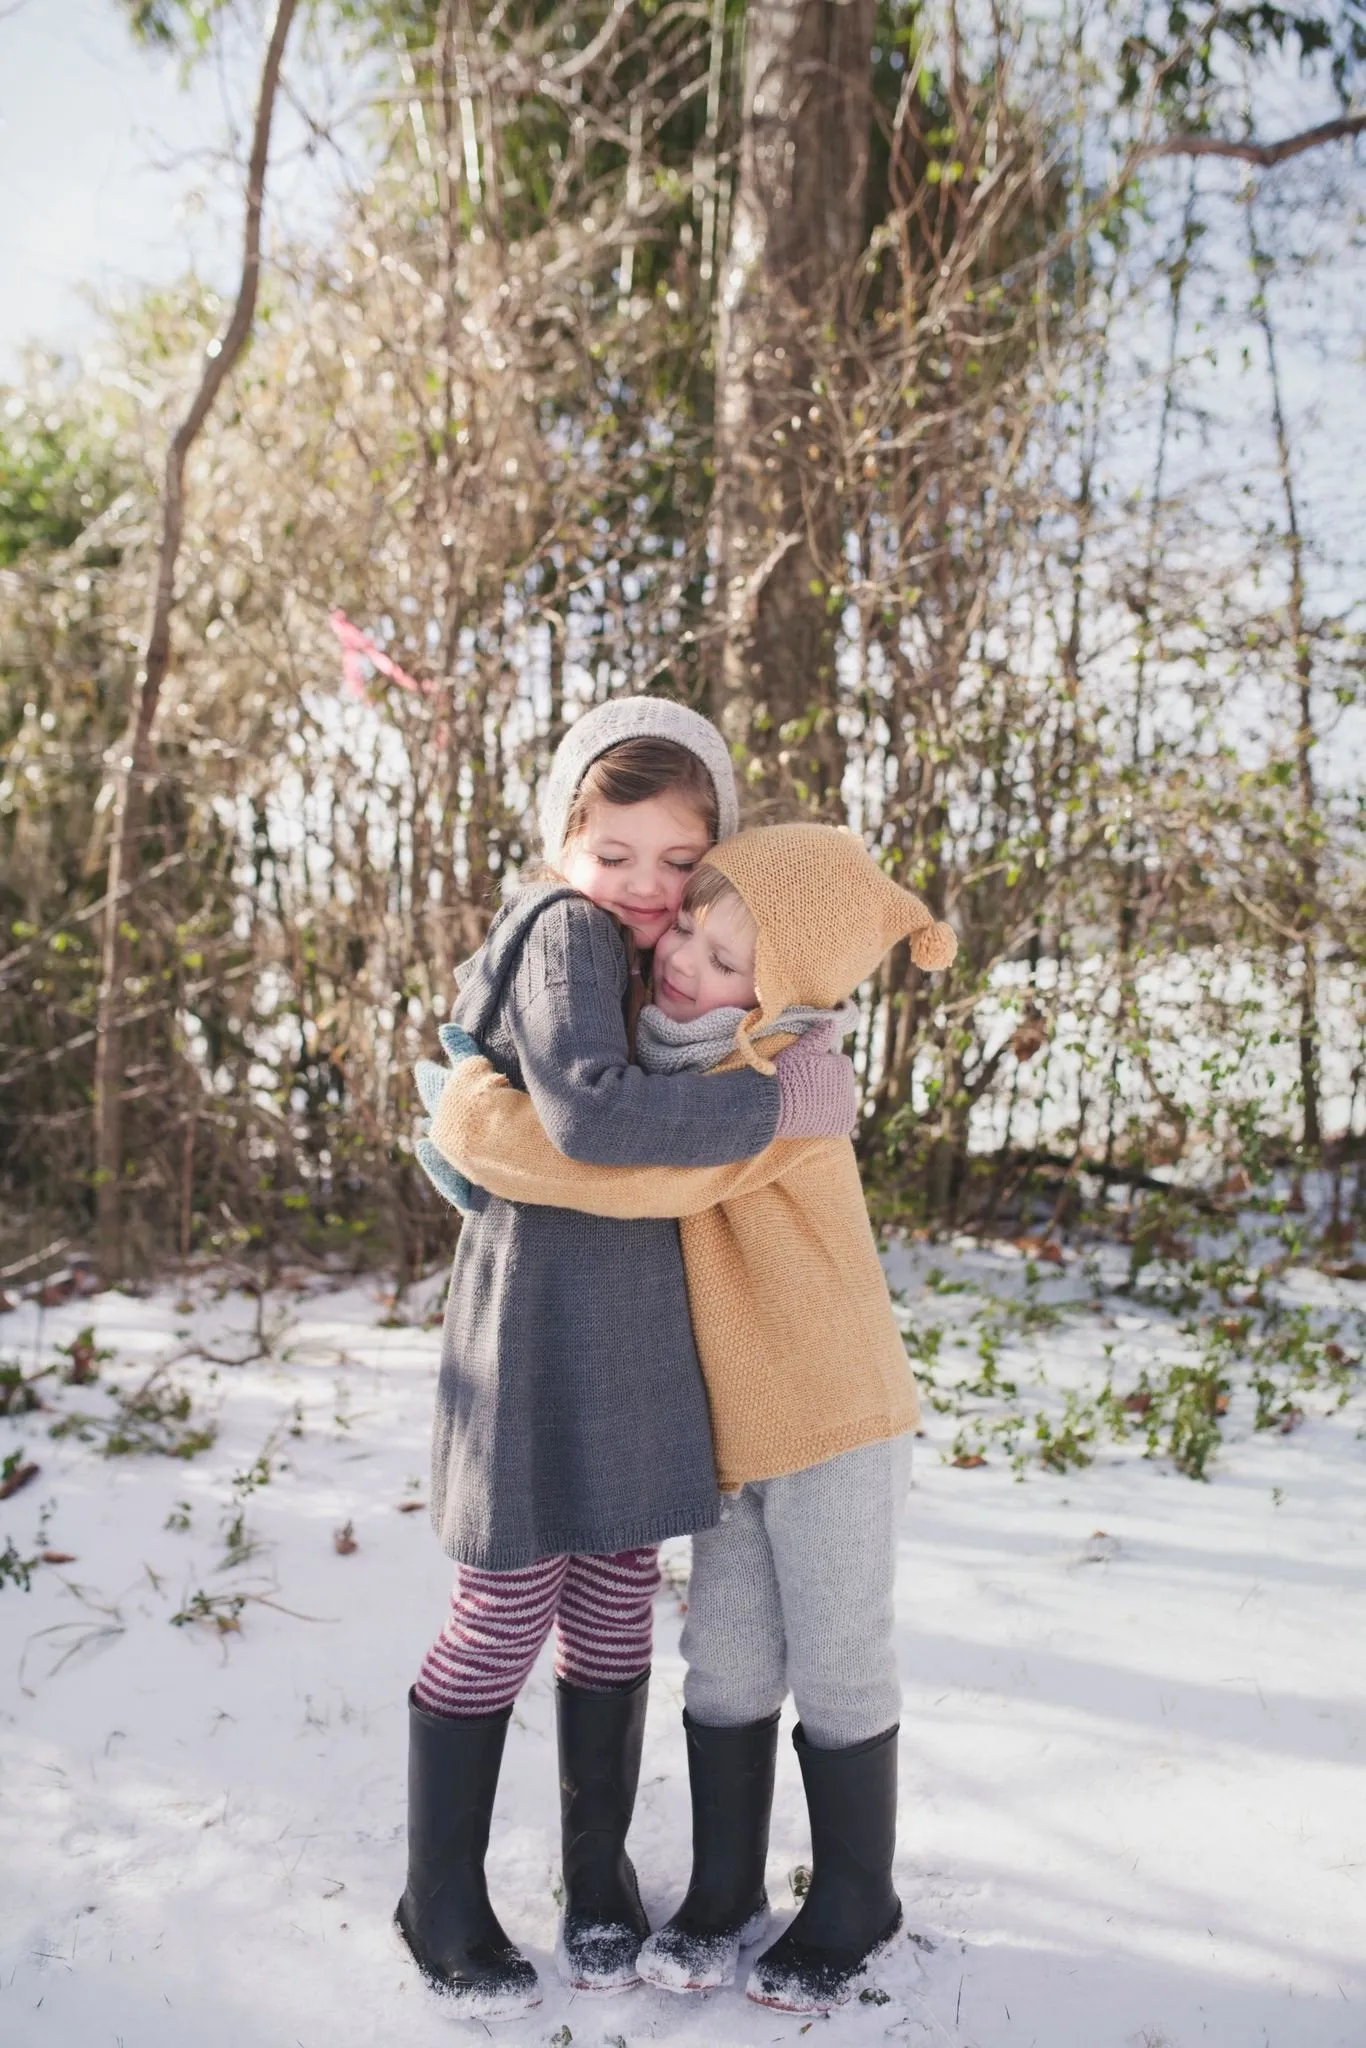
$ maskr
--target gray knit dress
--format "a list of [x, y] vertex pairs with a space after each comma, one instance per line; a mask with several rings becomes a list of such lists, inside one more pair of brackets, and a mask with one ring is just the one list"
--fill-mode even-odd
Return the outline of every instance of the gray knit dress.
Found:
[[[705, 1393], [692, 1333], [677, 1223], [665, 1219], [622, 1221], [503, 1201], [477, 1188], [459, 1239], [446, 1311], [433, 1452], [432, 1515], [443, 1546], [452, 1559], [487, 1569], [514, 1570], [551, 1554], [616, 1552], [713, 1525], [718, 1502]], [[748, 1069], [725, 1075], [650, 1076], [631, 1064], [623, 1014], [629, 970], [621, 935], [609, 914], [556, 883], [524, 889], [500, 912], [480, 953], [463, 973], [453, 1020], [476, 1038], [495, 1068], [531, 1095], [544, 1130], [566, 1156], [603, 1165], [716, 1165], [758, 1154], [774, 1137], [781, 1103], [778, 1081]]]

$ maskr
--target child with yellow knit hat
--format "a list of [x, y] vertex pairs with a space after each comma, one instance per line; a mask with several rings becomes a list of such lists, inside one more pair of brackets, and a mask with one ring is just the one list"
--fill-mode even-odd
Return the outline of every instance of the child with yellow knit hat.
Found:
[[[769, 1918], [764, 1882], [780, 1708], [790, 1688], [801, 1718], [794, 1734], [812, 1826], [812, 1881], [796, 1919], [752, 1967], [748, 1996], [782, 2010], [819, 2011], [844, 2003], [902, 1927], [893, 1880], [900, 1689], [891, 1637], [897, 1533], [918, 1406], [847, 1138], [777, 1139], [755, 1158], [717, 1168], [602, 1168], [564, 1158], [544, 1135], [529, 1099], [473, 1055], [448, 1075], [428, 1068], [432, 1144], [457, 1172], [502, 1199], [624, 1218], [679, 1217], [691, 1315], [710, 1408], [718, 1476], [727, 1498], [719, 1526], [695, 1534], [687, 1626], [684, 1719], [693, 1807], [693, 1877], [679, 1910], [641, 1948], [638, 1974], [660, 1987], [686, 1992], [733, 1981], [742, 1947], [760, 1939]], [[821, 825], [783, 825], [747, 831], [711, 849], [688, 882], [676, 924], [655, 944], [652, 999], [639, 1018], [635, 1059], [650, 1072], [772, 1070], [773, 1056], [805, 1032], [840, 1036], [853, 1017], [848, 998], [902, 936], [922, 969], [946, 968], [957, 949], [952, 931], [881, 871], [854, 834]]]

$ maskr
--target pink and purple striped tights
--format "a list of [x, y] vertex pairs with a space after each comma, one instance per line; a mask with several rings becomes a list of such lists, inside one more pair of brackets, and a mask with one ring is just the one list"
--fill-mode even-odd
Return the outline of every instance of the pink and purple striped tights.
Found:
[[607, 1555], [569, 1555], [543, 1559], [520, 1571], [496, 1572], [458, 1566], [449, 1620], [427, 1653], [413, 1690], [417, 1704], [428, 1712], [449, 1717], [479, 1717], [502, 1711], [514, 1702], [554, 1622], [557, 1633], [555, 1668], [558, 1677], [577, 1686], [602, 1690], [627, 1685], [650, 1665], [653, 1600], [660, 1578], [657, 1549], [651, 1547]]

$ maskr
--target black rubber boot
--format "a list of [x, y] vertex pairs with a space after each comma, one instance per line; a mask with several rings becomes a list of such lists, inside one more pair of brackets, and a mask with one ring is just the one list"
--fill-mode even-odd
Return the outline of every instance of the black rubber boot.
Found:
[[560, 1770], [564, 1899], [559, 1958], [567, 1981], [575, 1989], [613, 1991], [636, 1984], [639, 1947], [649, 1931], [635, 1874], [625, 1848], [638, 1783], [647, 1701], [648, 1671], [626, 1689], [594, 1690], [558, 1681], [556, 1696]]
[[748, 1725], [721, 1729], [699, 1725], [683, 1714], [692, 1802], [693, 1859], [690, 1886], [678, 1911], [642, 1946], [638, 1966], [640, 1977], [654, 1986], [682, 1993], [733, 1983], [741, 1949], [763, 1937], [770, 1910], [764, 1883], [774, 1782], [779, 1715]]
[[519, 2015], [541, 2002], [536, 1972], [509, 1939], [492, 1911], [485, 1882], [484, 1862], [510, 1710], [489, 1717], [457, 1719], [431, 1714], [409, 1694], [410, 1721], [407, 1885], [395, 1913], [396, 1927], [431, 1987], [450, 1997], [470, 2018], [493, 2019]]
[[897, 1728], [842, 1750], [822, 1750], [808, 1743], [800, 1726], [793, 1732], [807, 1799], [812, 1841], [812, 1876], [806, 1898], [794, 1921], [756, 1963], [746, 1988], [749, 1998], [784, 2011], [820, 2012], [846, 2003], [865, 1971], [900, 1931], [903, 1913], [892, 1883], [897, 1804]]

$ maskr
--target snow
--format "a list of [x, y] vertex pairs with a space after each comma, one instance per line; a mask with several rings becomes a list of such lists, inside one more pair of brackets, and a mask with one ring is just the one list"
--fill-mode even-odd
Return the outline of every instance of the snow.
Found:
[[[1359, 2048], [1366, 2035], [1366, 1793], [1362, 1391], [1307, 1390], [1294, 1433], [1256, 1432], [1238, 1394], [1206, 1485], [1142, 1455], [1141, 1440], [1101, 1444], [1086, 1470], [1015, 1472], [994, 1439], [973, 1470], [945, 1462], [963, 1416], [929, 1409], [905, 1525], [898, 1608], [905, 1697], [899, 1880], [911, 1936], [877, 1972], [883, 1996], [814, 2023], [761, 2010], [730, 1989], [683, 1998], [642, 1987], [610, 1999], [567, 1992], [555, 1976], [556, 1778], [548, 1655], [525, 1691], [511, 1732], [489, 1866], [495, 1906], [543, 1975], [543, 2006], [495, 2030], [457, 2021], [420, 1983], [388, 1926], [403, 1874], [405, 1691], [444, 1610], [449, 1572], [423, 1514], [398, 1511], [425, 1492], [441, 1276], [392, 1312], [376, 1282], [279, 1286], [258, 1308], [268, 1354], [216, 1367], [257, 1350], [258, 1302], [205, 1273], [141, 1299], [112, 1293], [42, 1311], [30, 1299], [0, 1320], [0, 1358], [36, 1372], [87, 1323], [115, 1355], [100, 1367], [103, 1385], [133, 1389], [163, 1357], [217, 1438], [195, 1457], [99, 1456], [99, 1443], [48, 1434], [62, 1414], [109, 1415], [109, 1393], [41, 1380], [46, 1409], [0, 1422], [0, 1458], [18, 1449], [41, 1473], [0, 1508], [0, 1551], [72, 1553], [0, 1591], [0, 2036], [9, 2048], [362, 2048], [398, 2038], [409, 2048], [486, 2036], [519, 2044], [767, 2044], [801, 2039], [1028, 2048]], [[1021, 1267], [967, 1241], [889, 1255], [913, 1331], [934, 1320], [950, 1357], [986, 1297], [1073, 1300], [1060, 1322], [1004, 1328], [999, 1361], [1045, 1407], [1104, 1380], [1176, 1357], [1187, 1339], [1164, 1310], [1107, 1295], [1117, 1268], [1082, 1286], [1076, 1265], [1027, 1283]], [[688, 1813], [680, 1712], [679, 1605], [661, 1595], [649, 1730], [632, 1846], [651, 1917], [665, 1916], [686, 1882]], [[783, 1743], [768, 1877], [775, 1905], [791, 1910], [790, 1872], [808, 1855], [794, 1756]], [[1281, 1277], [1286, 1302], [1341, 1318], [1366, 1290], [1304, 1269]], [[246, 1596], [235, 1632], [192, 1618], [196, 1597]]]

